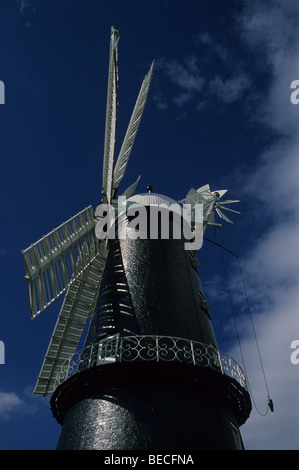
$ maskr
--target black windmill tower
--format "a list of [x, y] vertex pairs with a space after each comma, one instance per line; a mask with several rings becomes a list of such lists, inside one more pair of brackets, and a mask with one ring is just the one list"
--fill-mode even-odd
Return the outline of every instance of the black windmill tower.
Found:
[[[152, 191], [134, 195], [138, 180], [117, 201], [116, 191], [124, 175], [148, 94], [154, 63], [143, 81], [120, 153], [114, 165], [117, 115], [117, 49], [119, 32], [112, 27], [111, 34], [103, 174], [103, 199], [95, 211], [89, 206], [23, 252], [30, 299], [31, 317], [35, 317], [64, 292], [65, 296], [43, 363], [34, 393], [45, 395], [51, 394], [51, 410], [62, 427], [57, 449], [154, 450], [236, 449], [243, 448], [239, 428], [250, 415], [251, 405], [244, 374], [236, 362], [218, 350], [207, 303], [202, 289], [195, 256], [205, 228], [214, 224], [214, 210], [223, 219], [229, 220], [220, 209], [224, 208], [219, 200], [226, 191], [211, 192], [208, 185], [197, 190], [191, 189], [186, 198], [179, 203]], [[88, 318], [91, 318], [83, 349], [77, 349]], [[136, 214], [143, 214], [143, 228], [137, 231]], [[189, 208], [189, 217], [181, 209], [183, 205]], [[165, 219], [170, 232], [165, 236]]]

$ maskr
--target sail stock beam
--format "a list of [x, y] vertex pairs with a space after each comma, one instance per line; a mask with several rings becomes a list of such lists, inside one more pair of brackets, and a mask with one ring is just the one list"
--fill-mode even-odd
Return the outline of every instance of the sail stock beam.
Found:
[[119, 32], [112, 27], [111, 29], [110, 52], [109, 62], [108, 83], [107, 97], [106, 114], [105, 135], [103, 164], [102, 187], [102, 193], [103, 203], [107, 203], [110, 204], [112, 196], [112, 185], [113, 169], [115, 157], [116, 134], [117, 128], [118, 93], [118, 69], [117, 65], [118, 57], [118, 51], [117, 46], [119, 38]]

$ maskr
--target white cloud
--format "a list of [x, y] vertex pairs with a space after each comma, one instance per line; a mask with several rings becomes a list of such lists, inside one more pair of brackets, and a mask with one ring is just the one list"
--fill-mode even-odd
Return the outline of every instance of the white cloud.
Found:
[[29, 20], [36, 12], [35, 6], [34, 5], [31, 1], [25, 0], [17, 0], [16, 2], [18, 10], [20, 16], [24, 18], [26, 27], [30, 28], [32, 25], [30, 21]]
[[181, 63], [178, 59], [169, 59], [161, 58], [158, 60], [158, 64], [155, 68], [162, 68], [166, 76], [176, 85], [180, 87], [184, 90], [191, 92], [197, 92], [202, 90], [205, 80], [201, 75], [198, 68], [195, 56], [189, 56], [185, 59], [185, 63]]
[[193, 97], [193, 93], [189, 92], [191, 91], [187, 91], [177, 95], [173, 98], [173, 102], [179, 107], [180, 107], [191, 100]]
[[[272, 308], [254, 316], [255, 326], [269, 393], [274, 403], [274, 413], [268, 412], [266, 416], [261, 416], [267, 411], [267, 391], [257, 350], [249, 324], [247, 326], [247, 337], [243, 336], [241, 341], [245, 364], [253, 400], [253, 409], [250, 417], [241, 430], [246, 449], [275, 450], [298, 449], [298, 420], [299, 416], [298, 381], [298, 366], [292, 364], [290, 360], [291, 351], [290, 344], [296, 334], [298, 321], [294, 313], [299, 301], [299, 295], [293, 291], [287, 295], [281, 295], [280, 302], [276, 301]], [[236, 348], [229, 353], [242, 365], [238, 349]]]
[[[299, 199], [298, 192], [299, 170], [299, 143], [298, 130], [299, 108], [290, 103], [290, 82], [299, 78], [299, 3], [289, 0], [282, 2], [274, 0], [269, 7], [269, 2], [263, 1], [244, 2], [244, 9], [239, 21], [240, 35], [251, 51], [257, 54], [259, 68], [263, 63], [271, 75], [271, 83], [256, 112], [255, 119], [276, 132], [276, 139], [260, 156], [256, 167], [244, 177], [244, 193], [254, 201], [261, 201], [263, 208], [261, 216], [265, 218], [264, 233], [257, 236], [254, 247], [248, 249], [247, 257], [242, 262], [251, 302], [257, 305], [254, 312], [254, 321], [268, 385], [274, 404], [274, 412], [262, 417], [254, 408], [248, 421], [241, 429], [246, 449], [298, 449], [299, 415], [298, 377], [299, 365], [292, 365], [290, 358], [291, 352], [290, 345], [292, 341], [299, 338], [298, 320], [299, 288]], [[252, 329], [249, 321], [243, 317], [239, 320], [242, 331], [241, 339], [244, 351], [245, 362], [255, 402], [261, 411], [265, 411], [267, 395]], [[228, 353], [237, 359], [239, 350], [235, 348]]]
[[[241, 260], [264, 369], [270, 395], [274, 403], [274, 413], [268, 412], [266, 416], [261, 416], [267, 409], [267, 392], [250, 318], [245, 312], [242, 288], [237, 282], [237, 272], [232, 273], [231, 285], [235, 302], [239, 306], [238, 327], [254, 403], [253, 410], [249, 419], [241, 429], [246, 449], [299, 449], [298, 435], [299, 431], [299, 366], [291, 363], [291, 342], [299, 339], [299, 189], [299, 136], [298, 131], [299, 107], [290, 103], [290, 83], [299, 78], [299, 3], [294, 0], [277, 1], [254, 0], [243, 2], [244, 8], [237, 20], [240, 42], [247, 47], [251, 58], [256, 57], [256, 72], [265, 71], [270, 78], [268, 86], [259, 93], [259, 101], [250, 118], [275, 132], [272, 143], [255, 159], [255, 167], [240, 174], [239, 186], [244, 189], [239, 196], [259, 203], [259, 213], [249, 214], [255, 224], [258, 217], [263, 218], [263, 225], [257, 231], [254, 246], [248, 246], [247, 254]], [[201, 87], [193, 87], [195, 72], [199, 70], [173, 61], [164, 63], [166, 75], [181, 88], [181, 93], [192, 93], [205, 104], [206, 96], [201, 96], [205, 86], [228, 105], [233, 101], [241, 98], [249, 87], [251, 78], [243, 70], [240, 62], [235, 65], [236, 74], [227, 78], [221, 73], [211, 79], [201, 77]], [[226, 295], [219, 288], [219, 279], [207, 286], [207, 298], [212, 304], [213, 293]], [[215, 41], [209, 34], [199, 36], [200, 44], [210, 47]], [[242, 364], [238, 344], [226, 352]], [[228, 321], [226, 327], [230, 332], [233, 326]]]
[[[274, 400], [275, 412], [266, 418], [260, 418], [253, 410], [253, 416], [244, 427], [243, 435], [247, 438], [248, 448], [269, 449], [286, 449], [299, 448], [295, 435], [298, 434], [298, 379], [299, 366], [293, 365], [290, 360], [290, 344], [295, 339], [299, 339], [298, 320], [299, 288], [299, 245], [298, 199], [293, 182], [299, 180], [298, 163], [292, 146], [286, 154], [285, 142], [282, 146], [277, 143], [276, 152], [277, 158], [263, 163], [261, 169], [253, 173], [250, 187], [252, 198], [260, 199], [268, 208], [272, 220], [262, 236], [257, 239], [255, 248], [249, 252], [244, 264], [252, 303], [257, 305], [257, 312], [254, 317], [263, 351], [262, 355]], [[261, 368], [256, 366], [251, 356], [255, 348], [253, 336], [249, 339], [249, 328], [245, 342], [247, 351], [246, 355], [250, 371], [251, 381], [254, 385], [260, 382], [257, 372]], [[261, 403], [261, 389], [255, 391], [255, 398]], [[299, 144], [296, 153], [299, 155]], [[285, 166], [280, 163], [285, 160]]]
[[209, 83], [209, 87], [211, 92], [216, 95], [219, 99], [226, 103], [232, 103], [239, 99], [243, 94], [245, 90], [249, 88], [251, 83], [249, 77], [244, 73], [240, 73], [240, 74], [225, 80], [218, 75], [213, 79]]
[[228, 56], [228, 52], [227, 47], [223, 44], [218, 43], [208, 32], [204, 32], [204, 33], [199, 34], [197, 39], [197, 43], [208, 47], [210, 52], [215, 54], [217, 56], [223, 61], [225, 61], [226, 60]]
[[13, 392], [1, 392], [0, 390], [0, 418], [4, 419], [8, 419], [9, 418], [11, 413], [17, 411], [24, 406], [24, 402]]
[[[268, 213], [272, 213], [272, 219], [276, 218], [278, 223], [285, 224], [288, 219], [297, 220], [299, 216], [298, 212], [299, 202], [298, 180], [299, 170], [299, 160], [298, 156], [299, 146], [299, 136], [294, 138], [284, 139], [269, 148], [261, 155], [258, 170], [251, 174], [246, 183], [244, 188], [246, 193], [253, 195], [255, 199], [261, 201], [266, 206]], [[282, 112], [283, 119], [287, 113], [286, 105]]]
[[167, 110], [168, 106], [167, 102], [163, 96], [162, 95], [160, 91], [158, 93], [157, 91], [153, 97], [153, 99], [156, 104], [158, 110], [162, 110], [163, 111]]
[[245, 4], [244, 12], [239, 19], [239, 25], [243, 41], [253, 50], [259, 52], [259, 66], [272, 73], [272, 82], [266, 98], [261, 104], [258, 118], [278, 132], [288, 136], [294, 136], [297, 131], [297, 123], [298, 109], [290, 103], [290, 83], [299, 77], [299, 4], [294, 0], [287, 0], [283, 2], [273, 0], [271, 8], [266, 1], [259, 2], [255, 1]]
[[238, 19], [242, 39], [253, 49], [261, 52], [263, 61], [266, 65], [275, 68], [280, 68], [280, 60], [284, 58], [286, 52], [293, 49], [294, 43], [298, 34], [299, 7], [298, 2], [291, 0], [285, 0], [282, 2], [279, 0], [272, 0], [271, 5], [265, 0], [258, 2], [255, 0], [250, 3], [243, 1], [244, 7], [243, 12]]
[[29, 13], [35, 13], [35, 8], [32, 2], [27, 0], [17, 0], [17, 4], [19, 12], [20, 15], [24, 16], [28, 14]]
[[[172, 101], [176, 106], [181, 107], [192, 100], [194, 104], [194, 108], [199, 112], [206, 108], [208, 103], [213, 95], [217, 97], [217, 99], [226, 104], [230, 104], [240, 99], [251, 85], [251, 81], [247, 73], [242, 70], [241, 63], [237, 63], [236, 60], [228, 60], [229, 51], [224, 44], [220, 44], [208, 33], [202, 33], [197, 38], [197, 45], [204, 47], [204, 58], [212, 56], [219, 64], [221, 69], [224, 63], [225, 68], [234, 68], [234, 72], [228, 78], [224, 78], [219, 74], [210, 78], [203, 65], [202, 68], [205, 73], [205, 76], [200, 67], [201, 55], [193, 54], [188, 54], [183, 60], [161, 57], [156, 62], [156, 70], [163, 72], [164, 76], [173, 84], [177, 86], [181, 91], [173, 96]], [[166, 109], [165, 102], [163, 98], [163, 105], [160, 107], [160, 100], [156, 100], [158, 109]], [[158, 95], [162, 96], [161, 90]]]
[[[193, 55], [188, 55], [183, 62], [176, 59], [168, 58], [159, 58], [156, 62], [156, 71], [162, 71], [169, 81], [178, 87], [181, 91], [174, 96], [172, 100], [179, 107], [193, 99], [195, 95], [200, 93], [204, 87], [205, 81], [199, 70], [197, 58]], [[159, 109], [165, 109], [165, 99], [161, 100], [161, 93], [159, 93], [160, 98], [157, 102]], [[162, 107], [160, 106], [161, 102], [163, 103]]]
[[39, 407], [42, 403], [42, 407], [47, 402], [39, 396], [33, 395], [32, 391], [33, 389], [32, 387], [28, 387], [23, 390], [22, 395], [25, 398], [23, 399], [14, 392], [6, 392], [0, 391], [0, 420], [4, 420], [11, 419], [13, 414], [17, 413], [34, 414], [39, 410]]

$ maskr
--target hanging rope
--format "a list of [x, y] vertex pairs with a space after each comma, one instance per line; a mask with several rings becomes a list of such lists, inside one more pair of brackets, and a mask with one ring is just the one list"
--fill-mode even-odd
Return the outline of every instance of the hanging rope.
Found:
[[[258, 413], [263, 416], [267, 415], [269, 408], [273, 413], [274, 409], [273, 402], [270, 396], [266, 377], [262, 359], [258, 342], [255, 328], [248, 297], [244, 279], [239, 258], [236, 254], [231, 251], [220, 244], [205, 237], [202, 237], [207, 241], [219, 247], [220, 248], [221, 256], [224, 272], [228, 294], [234, 322], [236, 333], [245, 374], [247, 376], [248, 386], [254, 405]], [[223, 249], [226, 251], [237, 259], [239, 271], [242, 282], [245, 297], [249, 315], [252, 327], [258, 354], [262, 372], [268, 397], [267, 408], [265, 413], [261, 413], [256, 404], [253, 396], [248, 378], [242, 347], [238, 330], [235, 312], [234, 310], [230, 287], [223, 253]]]

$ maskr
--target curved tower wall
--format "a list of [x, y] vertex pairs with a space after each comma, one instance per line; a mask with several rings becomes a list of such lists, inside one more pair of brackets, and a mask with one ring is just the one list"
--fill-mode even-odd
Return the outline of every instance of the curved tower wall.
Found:
[[[57, 449], [103, 449], [107, 450], [148, 449], [171, 449], [175, 450], [198, 449], [234, 449], [241, 445], [236, 440], [239, 425], [242, 420], [238, 417], [240, 410], [232, 405], [229, 397], [231, 382], [220, 372], [189, 364], [185, 345], [185, 359], [153, 362], [150, 355], [154, 351], [148, 346], [147, 354], [139, 348], [138, 361], [118, 362], [97, 366], [84, 371], [84, 366], [76, 376], [78, 391], [74, 392], [75, 382], [71, 379], [63, 384], [61, 396], [69, 397], [56, 399], [70, 403], [64, 406], [63, 426]], [[142, 337], [161, 336], [160, 356], [172, 354], [179, 338], [189, 344], [191, 340], [216, 348], [216, 341], [193, 255], [186, 250], [183, 239], [132, 239], [128, 237], [124, 239], [109, 240], [109, 252], [98, 300], [85, 343], [86, 347], [118, 333], [120, 338], [135, 337], [139, 346], [151, 340]], [[133, 350], [131, 339], [123, 351]], [[174, 224], [181, 223], [181, 219], [174, 217]], [[130, 225], [127, 217], [123, 223]], [[168, 336], [175, 339], [162, 339]]]

